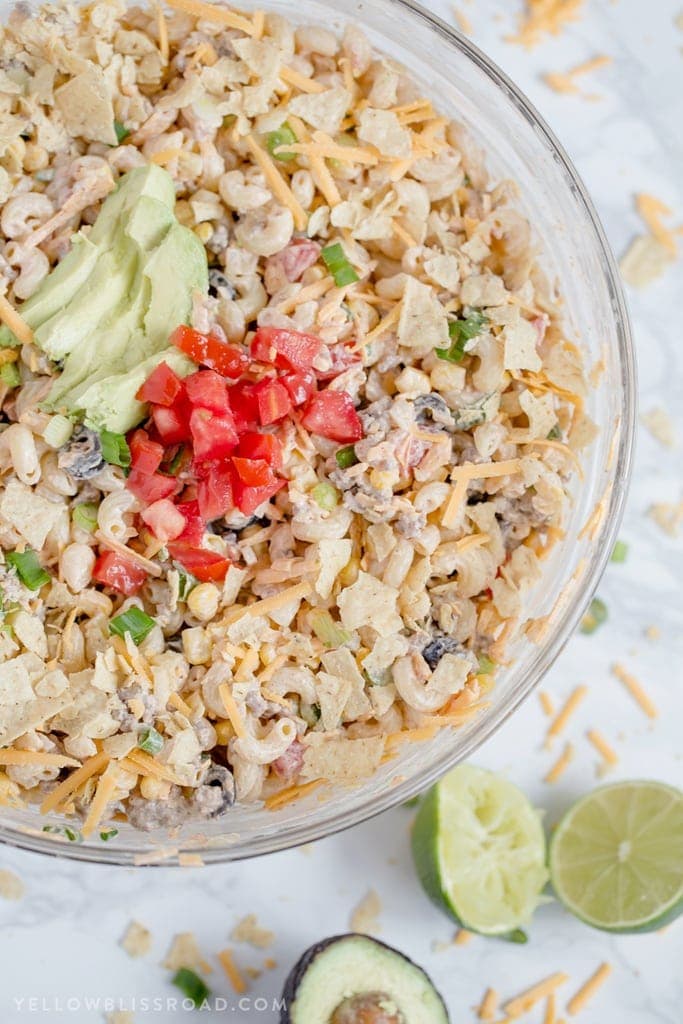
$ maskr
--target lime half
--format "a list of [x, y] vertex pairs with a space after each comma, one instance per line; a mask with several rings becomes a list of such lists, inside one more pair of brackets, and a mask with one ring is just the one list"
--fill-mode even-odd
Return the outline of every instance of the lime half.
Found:
[[531, 918], [547, 879], [545, 838], [539, 815], [519, 789], [508, 781], [488, 771], [465, 764], [455, 768], [430, 790], [423, 800], [415, 822], [412, 837], [413, 856], [419, 877], [429, 897], [453, 919], [467, 930], [524, 941], [525, 937], [516, 930]]
[[617, 783], [599, 788], [577, 802], [562, 819], [551, 842], [550, 865], [552, 883], [558, 897], [568, 910], [586, 923], [602, 930], [618, 932], [645, 932], [660, 928], [683, 912], [683, 792], [652, 780]]

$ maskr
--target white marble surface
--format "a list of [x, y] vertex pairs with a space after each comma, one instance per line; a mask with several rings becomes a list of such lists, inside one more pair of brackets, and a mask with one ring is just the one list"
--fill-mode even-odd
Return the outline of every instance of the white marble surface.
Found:
[[[236, 918], [252, 911], [278, 935], [273, 953], [279, 964], [255, 983], [241, 1009], [217, 966], [210, 981], [216, 993], [228, 1000], [224, 1020], [275, 1021], [271, 1000], [278, 995], [287, 968], [310, 942], [346, 929], [351, 909], [372, 886], [383, 899], [381, 938], [400, 947], [430, 971], [458, 1024], [476, 1019], [472, 1009], [489, 983], [508, 996], [556, 969], [569, 972], [568, 995], [605, 959], [614, 965], [613, 977], [581, 1018], [588, 1024], [674, 1024], [683, 1020], [683, 920], [662, 934], [612, 938], [585, 928], [553, 904], [537, 912], [526, 948], [475, 938], [468, 946], [435, 952], [430, 945], [453, 935], [451, 925], [424, 899], [411, 867], [407, 839], [411, 811], [401, 809], [311, 847], [248, 863], [198, 870], [132, 871], [63, 863], [0, 848], [0, 866], [16, 870], [27, 886], [21, 903], [0, 902], [0, 1022], [18, 1024], [36, 1016], [80, 1024], [103, 1019], [95, 999], [162, 999], [175, 994], [160, 963], [173, 932], [193, 930], [207, 954], [223, 948]], [[667, 453], [647, 432], [641, 432], [631, 496], [622, 535], [631, 547], [626, 565], [611, 565], [599, 591], [609, 604], [610, 622], [593, 638], [575, 637], [543, 685], [560, 702], [578, 682], [590, 684], [590, 693], [568, 731], [578, 750], [574, 763], [558, 785], [550, 787], [540, 781], [554, 755], [539, 749], [544, 720], [535, 696], [476, 756], [477, 763], [509, 773], [553, 819], [573, 798], [595, 784], [596, 756], [585, 740], [585, 728], [598, 724], [621, 754], [615, 777], [651, 777], [682, 784], [683, 540], [667, 537], [644, 514], [651, 501], [678, 501], [683, 495], [683, 352], [679, 306], [683, 278], [680, 260], [664, 279], [630, 298], [639, 357], [641, 408], [661, 405], [678, 418], [679, 449]], [[683, 221], [683, 195], [680, 190], [683, 161], [683, 33], [673, 25], [682, 0], [588, 0], [586, 15], [559, 38], [551, 38], [531, 54], [502, 41], [520, 4], [513, 0], [462, 1], [461, 8], [473, 21], [475, 40], [522, 86], [551, 124], [579, 167], [618, 254], [639, 227], [631, 196], [640, 189], [661, 196]], [[610, 53], [616, 62], [587, 79], [584, 88], [601, 96], [595, 103], [553, 93], [538, 78], [543, 70], [563, 70], [598, 53]], [[662, 714], [652, 726], [608, 669], [618, 657], [645, 683]], [[144, 960], [130, 960], [115, 944], [133, 915], [153, 930], [154, 947]], [[135, 1021], [166, 1021], [187, 1015], [164, 1005], [135, 1013]], [[258, 966], [264, 955], [240, 946], [235, 952], [241, 966]], [[656, 623], [662, 638], [648, 641], [643, 631]], [[433, 8], [450, 18], [450, 5], [443, 0]]]

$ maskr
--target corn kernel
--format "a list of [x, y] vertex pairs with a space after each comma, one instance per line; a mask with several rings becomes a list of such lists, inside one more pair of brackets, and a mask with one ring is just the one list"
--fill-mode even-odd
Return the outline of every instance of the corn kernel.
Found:
[[212, 648], [211, 639], [206, 630], [200, 627], [191, 627], [183, 630], [182, 635], [183, 652], [188, 662], [193, 665], [199, 665], [209, 663], [211, 659]]
[[395, 385], [398, 392], [405, 394], [423, 395], [430, 393], [431, 389], [430, 379], [428, 375], [422, 371], [411, 367], [405, 367], [395, 379]]
[[441, 359], [438, 364], [431, 370], [430, 377], [432, 386], [435, 390], [443, 392], [453, 390], [459, 391], [464, 388], [466, 377], [466, 372], [464, 368], [459, 366], [454, 365]]
[[214, 584], [207, 582], [198, 585], [191, 590], [188, 596], [187, 601], [188, 608], [192, 615], [203, 622], [208, 622], [215, 617], [218, 609], [220, 597], [220, 591]]
[[357, 579], [360, 567], [360, 559], [354, 554], [349, 561], [339, 574], [338, 578], [343, 587], [347, 587], [353, 585]]
[[227, 745], [230, 740], [234, 737], [235, 733], [232, 724], [228, 721], [213, 722], [216, 733], [218, 745]]
[[202, 243], [205, 244], [210, 240], [214, 232], [213, 226], [208, 222], [203, 222], [197, 226], [194, 230], [195, 233]]
[[140, 783], [140, 791], [142, 796], [148, 800], [164, 800], [168, 798], [171, 787], [171, 783], [165, 780], [157, 779], [149, 777], [143, 777]]

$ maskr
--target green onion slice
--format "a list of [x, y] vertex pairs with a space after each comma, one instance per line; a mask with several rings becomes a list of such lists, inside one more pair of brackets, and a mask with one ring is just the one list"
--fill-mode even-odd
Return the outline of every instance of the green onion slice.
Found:
[[312, 488], [311, 494], [315, 501], [322, 509], [330, 511], [338, 505], [340, 495], [336, 488], [331, 484], [327, 482], [321, 482]]
[[9, 388], [15, 388], [20, 384], [21, 380], [19, 369], [15, 362], [7, 363], [0, 366], [0, 382], [5, 386]]
[[114, 120], [114, 129], [117, 139], [118, 144], [121, 144], [130, 134], [130, 130], [117, 120]]
[[72, 520], [74, 525], [88, 532], [93, 532], [97, 527], [98, 518], [97, 520], [98, 506], [94, 503], [81, 503], [72, 509]]
[[580, 630], [584, 634], [589, 635], [595, 632], [608, 618], [608, 611], [605, 602], [598, 598], [594, 598], [591, 602], [588, 610], [581, 621]]
[[284, 146], [294, 144], [298, 141], [296, 136], [290, 125], [285, 121], [279, 128], [269, 132], [266, 138], [266, 144], [269, 154], [281, 162], [290, 162], [296, 159], [296, 154], [286, 152], [276, 153], [277, 149]]
[[336, 287], [342, 287], [354, 283], [360, 280], [359, 276], [347, 258], [340, 243], [335, 243], [321, 250], [321, 257], [327, 268], [333, 276]]
[[336, 451], [336, 461], [338, 466], [343, 469], [348, 468], [358, 463], [359, 461], [353, 445], [349, 445]]
[[352, 635], [333, 620], [329, 612], [322, 609], [315, 609], [309, 613], [309, 622], [313, 631], [326, 647], [332, 649], [341, 647], [352, 639]]
[[195, 972], [188, 968], [182, 967], [175, 974], [171, 982], [181, 990], [186, 997], [194, 1003], [195, 1007], [199, 1007], [212, 993], [205, 983]]
[[131, 456], [128, 444], [124, 435], [105, 430], [100, 432], [100, 439], [102, 455], [106, 462], [110, 464], [119, 466], [123, 468], [128, 468], [131, 463]]
[[465, 318], [449, 322], [449, 336], [452, 342], [448, 349], [436, 348], [435, 350], [438, 357], [451, 362], [459, 363], [466, 353], [466, 343], [480, 333], [488, 318], [480, 311], [474, 311]]
[[130, 634], [131, 638], [136, 645], [140, 644], [155, 626], [155, 620], [136, 606], [131, 606], [128, 610], [118, 615], [109, 622], [109, 629], [111, 634], [123, 637], [126, 633]]
[[5, 555], [7, 564], [15, 568], [18, 576], [27, 588], [32, 591], [38, 590], [51, 579], [50, 575], [45, 571], [40, 563], [38, 555], [33, 549], [28, 548], [21, 552], [9, 552]]
[[162, 750], [164, 744], [164, 740], [158, 731], [153, 726], [148, 726], [140, 733], [138, 741], [138, 747], [144, 751], [154, 756]]
[[494, 673], [497, 667], [496, 663], [486, 655], [480, 655], [478, 659], [478, 666], [480, 674], [488, 675]]
[[99, 833], [100, 841], [106, 842], [114, 838], [118, 835], [118, 829], [113, 827], [104, 830]]
[[626, 561], [628, 554], [628, 544], [621, 540], [617, 540], [613, 549], [610, 560], [615, 563], [623, 563]]

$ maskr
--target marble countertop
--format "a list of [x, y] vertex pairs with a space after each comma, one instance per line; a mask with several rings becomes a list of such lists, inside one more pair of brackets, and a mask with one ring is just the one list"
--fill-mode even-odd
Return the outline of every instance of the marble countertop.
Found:
[[[33, 1015], [80, 1024], [102, 1020], [107, 996], [129, 1009], [138, 1000], [134, 1021], [165, 1021], [187, 1016], [164, 1001], [176, 995], [160, 963], [175, 932], [193, 931], [207, 955], [225, 947], [237, 918], [251, 912], [277, 936], [267, 953], [234, 945], [237, 963], [258, 968], [271, 954], [278, 966], [263, 973], [240, 1003], [217, 965], [209, 980], [216, 994], [225, 997], [223, 1019], [275, 1021], [274, 1003], [288, 968], [311, 942], [348, 929], [350, 912], [372, 887], [382, 900], [380, 937], [403, 950], [430, 971], [458, 1024], [476, 1020], [473, 1009], [489, 983], [507, 997], [554, 971], [568, 972], [567, 997], [606, 959], [614, 973], [581, 1018], [588, 1024], [677, 1024], [682, 1018], [683, 921], [652, 935], [611, 937], [586, 928], [553, 903], [537, 911], [526, 948], [476, 937], [465, 946], [438, 947], [453, 938], [453, 926], [424, 898], [411, 866], [408, 843], [411, 811], [402, 808], [313, 846], [246, 863], [203, 869], [108, 869], [47, 859], [0, 847], [0, 866], [18, 873], [27, 888], [21, 902], [0, 901], [0, 1022], [20, 1024]], [[598, 592], [609, 605], [609, 621], [594, 637], [575, 636], [542, 685], [560, 703], [578, 682], [589, 685], [589, 693], [567, 731], [577, 750], [573, 764], [555, 786], [540, 781], [556, 755], [540, 749], [545, 720], [535, 695], [476, 755], [477, 764], [501, 771], [521, 785], [552, 822], [574, 798], [596, 784], [597, 755], [585, 738], [586, 729], [598, 724], [621, 756], [613, 778], [650, 777], [682, 784], [683, 537], [671, 538], [645, 515], [652, 501], [679, 502], [683, 496], [683, 351], [678, 301], [683, 289], [682, 260], [659, 281], [629, 296], [639, 357], [641, 410], [662, 407], [678, 422], [678, 448], [668, 451], [644, 429], [640, 432], [633, 483], [621, 537], [630, 545], [626, 564], [611, 564]], [[504, 41], [520, 5], [514, 0], [461, 0], [460, 9], [472, 22], [474, 39], [523, 88], [549, 122], [579, 167], [618, 256], [641, 226], [632, 205], [635, 191], [657, 194], [683, 220], [682, 168], [683, 164], [683, 32], [675, 26], [682, 0], [586, 2], [583, 18], [530, 53]], [[615, 61], [586, 77], [580, 88], [600, 97], [594, 101], [553, 93], [539, 78], [543, 71], [563, 71], [601, 52]], [[644, 683], [662, 715], [652, 724], [608, 669], [618, 659]], [[153, 951], [143, 959], [131, 960], [116, 944], [133, 916], [153, 931]], [[430, 6], [452, 21], [451, 5], [441, 0]], [[656, 625], [659, 637], [645, 636]]]

